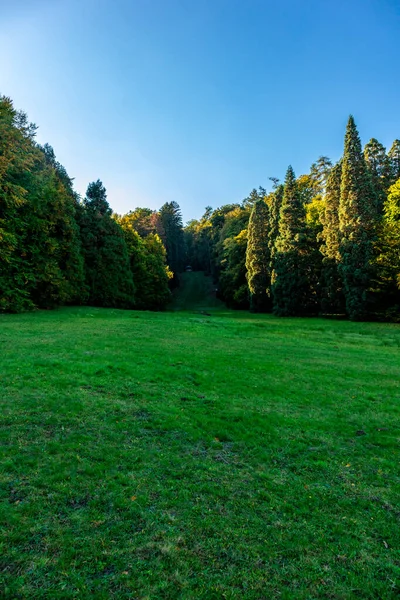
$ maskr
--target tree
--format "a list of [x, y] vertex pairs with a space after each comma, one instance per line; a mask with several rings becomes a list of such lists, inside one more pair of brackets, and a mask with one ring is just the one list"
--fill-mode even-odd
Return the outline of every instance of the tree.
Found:
[[280, 213], [284, 192], [284, 186], [281, 184], [276, 186], [276, 189], [266, 198], [269, 206], [269, 223], [268, 240], [271, 264], [270, 268], [271, 276], [274, 270], [274, 261], [276, 253], [276, 244], [279, 234], [279, 227]]
[[347, 313], [352, 320], [361, 320], [367, 318], [370, 310], [370, 290], [373, 274], [372, 270], [373, 246], [375, 235], [376, 199], [370, 177], [361, 147], [361, 143], [353, 116], [350, 116], [347, 126], [344, 149], [339, 210], [340, 248], [340, 254], [339, 271], [343, 281]]
[[[1, 259], [0, 270], [0, 310], [18, 311], [34, 307], [50, 308], [57, 305], [79, 301], [84, 294], [83, 267], [78, 229], [75, 218], [75, 200], [60, 174], [61, 169], [50, 146], [46, 147], [47, 153], [34, 142], [36, 126], [30, 124], [25, 114], [16, 112], [9, 98], [1, 98], [0, 103], [0, 241]], [[65, 169], [63, 175], [67, 177]]]
[[383, 205], [387, 196], [387, 192], [391, 182], [391, 167], [390, 160], [383, 145], [374, 138], [373, 138], [365, 145], [364, 152], [364, 157], [369, 171], [376, 200], [376, 219], [378, 220], [382, 217]]
[[305, 210], [301, 198], [293, 169], [290, 165], [286, 174], [284, 193], [280, 211], [279, 234], [276, 243], [275, 265], [272, 288], [274, 313], [280, 316], [286, 316], [302, 314], [315, 310], [315, 298], [312, 298], [309, 279], [309, 268], [307, 264], [307, 236], [305, 220]]
[[175, 202], [164, 203], [159, 212], [161, 221], [165, 234], [165, 244], [167, 255], [167, 262], [170, 268], [173, 272], [176, 280], [177, 273], [181, 272], [183, 267], [184, 250], [183, 231], [182, 217], [179, 205]]
[[247, 238], [246, 263], [248, 287], [250, 292], [250, 307], [253, 312], [265, 312], [271, 309], [270, 290], [271, 279], [270, 266], [270, 253], [268, 233], [269, 217], [269, 210], [265, 201], [259, 199], [254, 204], [251, 212], [248, 229]]
[[400, 311], [400, 178], [390, 187], [388, 196], [384, 206], [384, 215], [382, 225], [380, 229], [380, 238], [378, 243], [381, 250], [377, 260], [381, 277], [384, 296], [380, 304], [386, 307], [391, 305], [396, 307], [398, 314]]
[[149, 233], [145, 238], [141, 237], [134, 227], [136, 223], [134, 214], [131, 212], [121, 217], [115, 217], [123, 231], [125, 240], [127, 246], [133, 280], [135, 287], [135, 294], [134, 307], [138, 309], [153, 310], [162, 310], [171, 299], [171, 295], [168, 284], [172, 274], [166, 264], [166, 253], [165, 248], [158, 234]]
[[326, 156], [320, 156], [316, 162], [311, 165], [310, 175], [313, 185], [314, 195], [320, 194], [324, 194], [326, 188], [327, 182], [330, 172], [332, 168], [332, 163], [330, 159]]
[[396, 139], [393, 143], [391, 149], [389, 150], [388, 157], [390, 161], [391, 173], [391, 183], [394, 184], [400, 177], [400, 140]]
[[324, 313], [340, 313], [344, 311], [344, 300], [342, 288], [342, 283], [338, 267], [340, 259], [339, 205], [340, 200], [342, 169], [342, 161], [340, 161], [331, 169], [326, 186], [325, 203], [324, 210], [321, 217], [323, 227], [320, 237], [322, 244], [320, 249], [323, 256], [322, 267], [321, 298], [321, 308]]
[[18, 128], [17, 123], [18, 115], [10, 98], [0, 96], [0, 310], [16, 312], [34, 307], [27, 285], [33, 278], [30, 265], [25, 262], [23, 239], [23, 235], [25, 224], [21, 214], [21, 208], [28, 200], [28, 191], [21, 180], [21, 176], [31, 170], [38, 156], [33, 150], [32, 138], [27, 127]]
[[107, 200], [106, 190], [101, 181], [97, 181], [89, 184], [83, 204], [83, 210], [80, 216], [80, 221], [82, 245], [85, 262], [86, 283], [89, 290], [89, 298], [88, 302], [90, 305], [121, 308], [128, 308], [134, 306], [134, 287], [127, 248], [122, 229], [111, 217], [112, 212]]

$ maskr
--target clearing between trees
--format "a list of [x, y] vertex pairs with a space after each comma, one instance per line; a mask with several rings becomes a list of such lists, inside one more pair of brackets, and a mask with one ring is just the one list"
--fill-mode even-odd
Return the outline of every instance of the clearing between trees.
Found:
[[220, 308], [208, 286], [212, 281], [200, 274], [188, 273], [182, 295], [175, 298], [175, 306], [187, 311], [156, 313], [82, 307], [0, 317], [2, 446], [1, 495], [2, 547], [2, 598], [188, 599], [351, 598], [398, 598], [400, 583], [398, 533], [400, 400], [399, 325], [306, 319], [279, 319], [270, 315], [254, 315]]

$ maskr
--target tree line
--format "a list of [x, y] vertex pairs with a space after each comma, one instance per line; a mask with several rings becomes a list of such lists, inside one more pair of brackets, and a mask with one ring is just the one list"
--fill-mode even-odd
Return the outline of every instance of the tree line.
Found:
[[179, 206], [173, 202], [164, 204], [159, 211], [137, 209], [123, 216], [112, 213], [104, 186], [100, 180], [90, 183], [83, 199], [78, 195], [66, 170], [57, 160], [52, 147], [47, 144], [41, 146], [35, 140], [36, 126], [30, 123], [25, 113], [16, 110], [11, 100], [4, 96], [0, 98], [0, 312], [18, 312], [35, 308], [49, 308], [69, 304], [86, 304], [95, 306], [160, 310], [170, 301], [174, 273], [181, 271], [183, 235], [182, 219]]
[[296, 177], [292, 167], [288, 168], [284, 184], [272, 177], [273, 191], [267, 194], [264, 188], [254, 189], [242, 203], [225, 205], [215, 210], [208, 207], [201, 219], [190, 221], [185, 230], [188, 259], [194, 267], [210, 273], [217, 280], [220, 297], [232, 308], [248, 308], [256, 312], [272, 312], [280, 316], [334, 315], [347, 316], [353, 320], [378, 319], [398, 319], [400, 315], [400, 140], [396, 139], [388, 153], [381, 143], [373, 137], [363, 149], [354, 120], [350, 115], [345, 136], [343, 157], [335, 164], [323, 155], [311, 166], [310, 173]]
[[171, 289], [179, 283], [179, 274], [187, 265], [210, 274], [216, 283], [219, 296], [232, 308], [249, 309], [255, 312], [272, 312], [280, 316], [345, 315], [354, 320], [371, 319], [398, 319], [400, 314], [400, 140], [396, 139], [389, 152], [374, 138], [363, 149], [353, 117], [348, 120], [343, 155], [335, 165], [323, 155], [312, 165], [309, 173], [296, 177], [292, 167], [288, 168], [284, 183], [271, 176], [273, 190], [268, 193], [262, 187], [255, 189], [240, 203], [227, 204], [215, 209], [207, 207], [201, 219], [190, 221], [184, 228], [179, 205], [175, 202], [165, 203], [158, 211], [139, 207], [123, 215], [114, 214], [108, 202], [106, 190], [100, 180], [90, 183], [83, 199], [74, 189], [72, 180], [48, 143], [42, 146], [35, 141], [36, 126], [30, 123], [25, 113], [16, 110], [8, 97], [0, 97], [0, 312], [11, 312], [73, 304], [157, 310], [164, 309], [171, 299]]

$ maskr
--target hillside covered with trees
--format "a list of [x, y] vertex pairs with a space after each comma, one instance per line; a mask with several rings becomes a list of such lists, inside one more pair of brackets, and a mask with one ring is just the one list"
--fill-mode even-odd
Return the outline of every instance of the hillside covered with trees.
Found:
[[0, 97], [0, 312], [13, 312], [71, 304], [157, 310], [165, 308], [171, 297], [171, 288], [179, 283], [178, 275], [187, 264], [212, 276], [218, 288], [219, 297], [233, 308], [250, 309], [255, 312], [272, 312], [278, 316], [346, 315], [353, 320], [377, 319], [384, 320], [398, 319], [400, 312], [400, 140], [396, 139], [389, 152], [374, 138], [363, 149], [353, 117], [348, 120], [343, 155], [335, 165], [323, 155], [312, 165], [309, 173], [296, 177], [292, 167], [288, 168], [284, 183], [272, 177], [273, 190], [255, 189], [240, 203], [228, 204], [215, 209], [207, 207], [202, 218], [183, 226], [180, 208], [176, 202], [165, 203], [158, 211], [140, 207], [124, 215], [114, 214], [108, 202], [106, 190], [101, 180], [89, 183], [84, 199], [78, 195], [66, 170], [58, 161], [51, 145], [40, 146], [35, 140], [36, 126], [32, 125], [25, 114], [16, 110], [8, 97]]

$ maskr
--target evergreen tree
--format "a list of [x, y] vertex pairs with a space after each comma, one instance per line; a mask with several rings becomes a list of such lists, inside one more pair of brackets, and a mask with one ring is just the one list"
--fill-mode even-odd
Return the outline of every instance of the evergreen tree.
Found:
[[182, 217], [179, 205], [175, 202], [164, 203], [159, 212], [161, 221], [165, 234], [165, 244], [167, 255], [167, 262], [171, 270], [173, 271], [175, 280], [177, 280], [177, 274], [182, 271], [184, 254]]
[[70, 195], [54, 164], [48, 161], [44, 152], [34, 141], [36, 127], [28, 122], [26, 115], [15, 111], [10, 100], [2, 98], [0, 102], [0, 230], [1, 263], [0, 268], [1, 310], [18, 311], [35, 306], [48, 308], [58, 305], [77, 301], [82, 296], [83, 284], [83, 264], [80, 251], [79, 232], [75, 219], [75, 200]]
[[248, 287], [250, 292], [250, 307], [253, 312], [265, 312], [271, 309], [270, 290], [271, 279], [270, 268], [270, 254], [268, 234], [269, 224], [269, 208], [264, 200], [259, 199], [254, 204], [251, 212], [248, 229], [248, 236], [246, 258], [246, 263]]
[[383, 145], [374, 138], [373, 138], [365, 145], [364, 152], [364, 157], [371, 177], [372, 187], [373, 185], [376, 201], [376, 217], [378, 221], [382, 217], [383, 205], [387, 196], [387, 192], [391, 182], [391, 169], [390, 160]]
[[134, 287], [127, 248], [122, 229], [111, 217], [112, 212], [107, 200], [106, 190], [101, 181], [97, 180], [88, 186], [86, 197], [83, 203], [83, 210], [80, 215], [81, 236], [83, 252], [85, 263], [86, 283], [89, 290], [89, 298], [88, 303], [91, 305], [107, 307], [128, 308], [134, 306]]
[[311, 165], [310, 175], [313, 185], [314, 195], [320, 194], [324, 194], [326, 188], [327, 182], [330, 172], [332, 168], [332, 163], [330, 159], [326, 156], [320, 156], [316, 162]]
[[361, 320], [367, 317], [369, 313], [369, 294], [372, 278], [373, 245], [375, 236], [376, 198], [361, 147], [361, 143], [354, 119], [351, 115], [347, 125], [343, 159], [339, 213], [340, 245], [340, 256], [339, 271], [343, 281], [347, 313], [352, 320]]
[[135, 229], [136, 221], [135, 214], [131, 212], [121, 217], [116, 218], [123, 231], [128, 251], [133, 279], [135, 287], [135, 300], [134, 307], [138, 309], [153, 310], [162, 310], [171, 299], [171, 295], [168, 284], [172, 274], [166, 264], [166, 252], [160, 237], [156, 234], [150, 233], [143, 239]]
[[276, 253], [276, 244], [279, 234], [279, 227], [280, 213], [284, 192], [284, 187], [281, 183], [268, 197], [269, 211], [269, 224], [268, 241], [271, 260], [270, 271], [273, 275], [274, 267], [274, 261]]
[[305, 221], [305, 213], [294, 172], [291, 166], [287, 170], [284, 193], [280, 211], [279, 234], [276, 243], [275, 268], [272, 288], [273, 298], [273, 306], [275, 314], [282, 316], [298, 315], [315, 310], [315, 298], [313, 299], [311, 294], [307, 261], [308, 250], [307, 245], [307, 237]]
[[395, 139], [392, 146], [389, 151], [388, 156], [390, 162], [391, 172], [391, 183], [394, 184], [400, 177], [400, 139]]
[[397, 182], [390, 187], [388, 197], [384, 205], [384, 216], [380, 232], [379, 246], [381, 250], [377, 260], [379, 268], [383, 290], [383, 297], [381, 301], [381, 308], [396, 307], [398, 318], [400, 315], [400, 177]]
[[28, 200], [28, 190], [22, 185], [21, 176], [32, 169], [38, 156], [32, 150], [32, 137], [27, 127], [17, 127], [18, 115], [11, 100], [6, 97], [0, 97], [0, 311], [6, 311], [17, 312], [28, 309], [34, 306], [30, 296], [28, 285], [33, 279], [31, 268], [25, 261], [25, 251], [22, 239], [25, 225], [21, 212], [21, 208]]
[[342, 282], [339, 274], [338, 265], [340, 258], [339, 206], [340, 202], [342, 167], [342, 161], [339, 161], [331, 170], [326, 184], [325, 205], [322, 215], [322, 223], [323, 227], [320, 237], [322, 244], [320, 249], [323, 256], [321, 291], [321, 308], [324, 313], [340, 313], [344, 311], [344, 300], [342, 288]]

